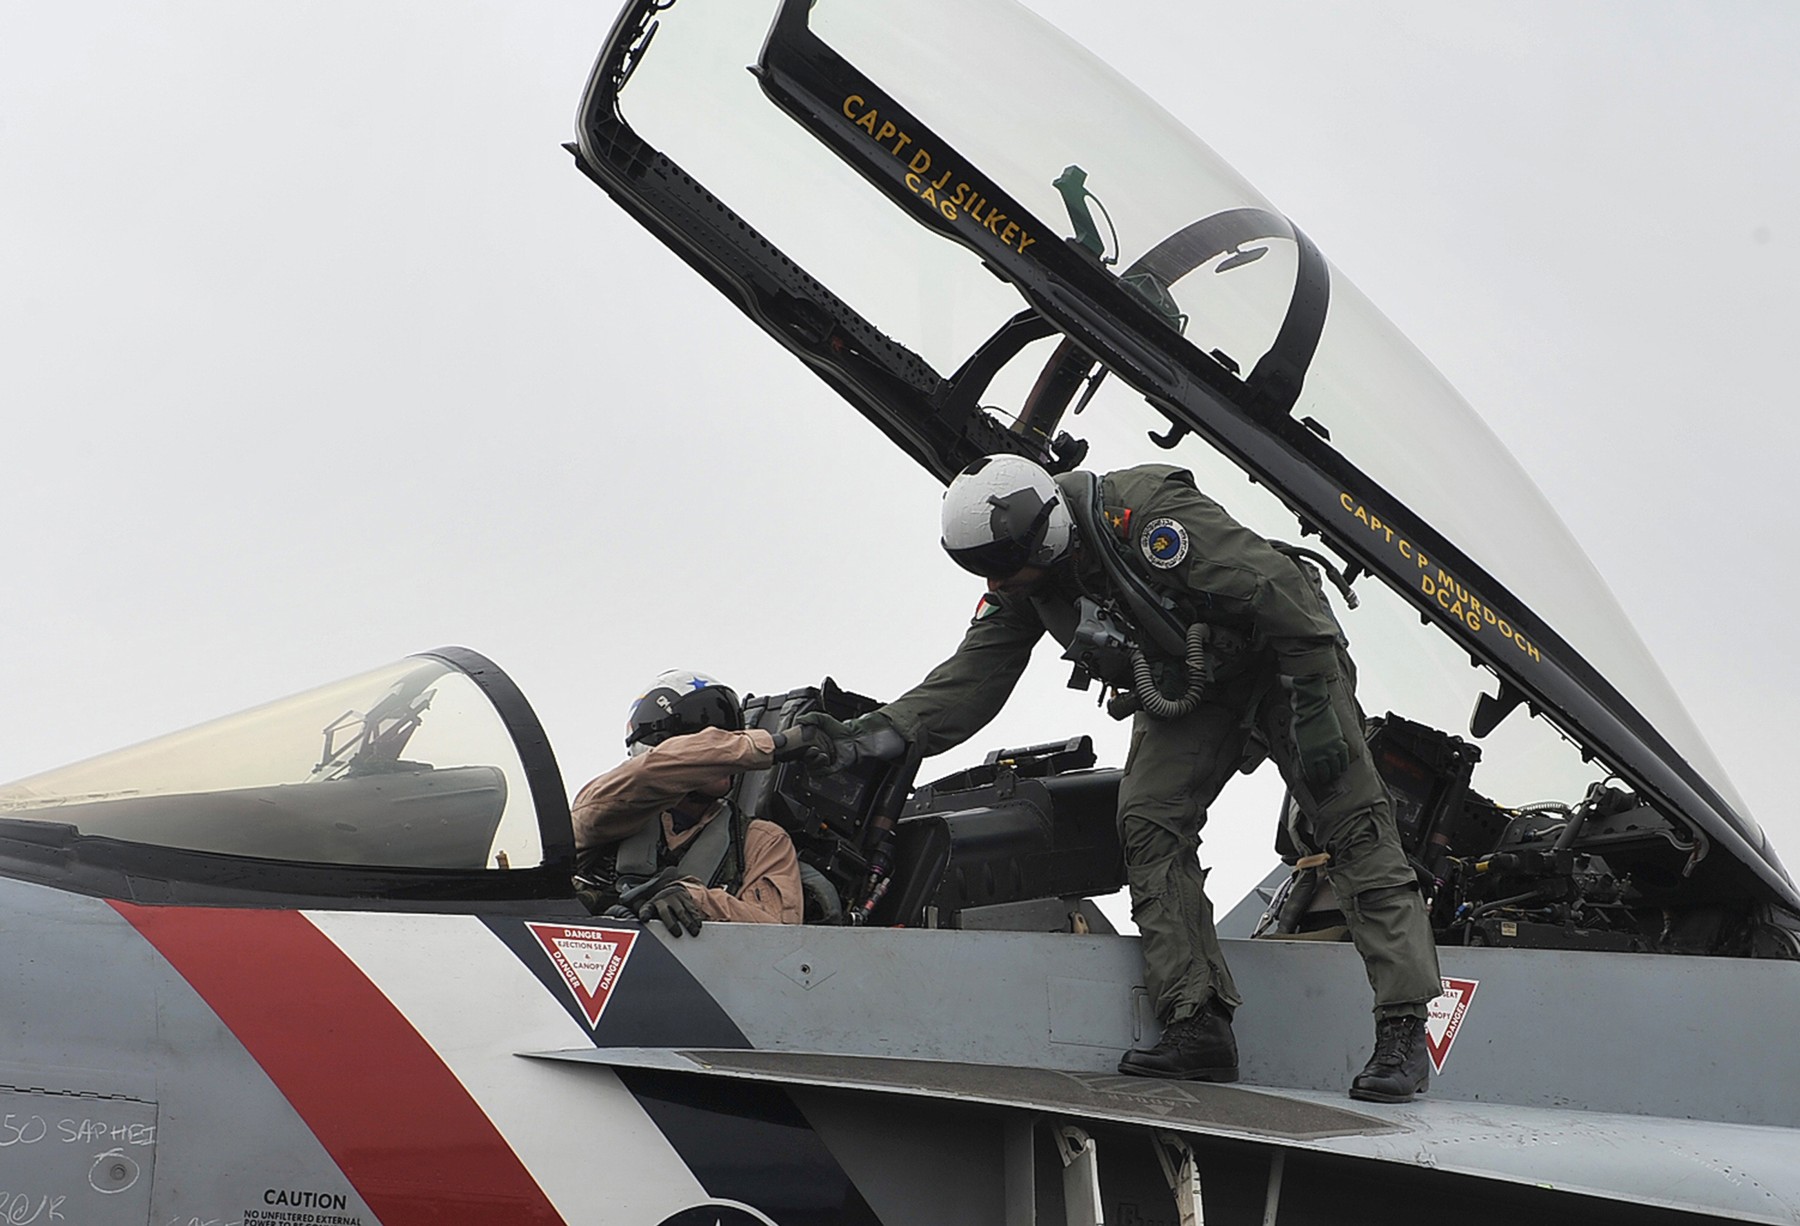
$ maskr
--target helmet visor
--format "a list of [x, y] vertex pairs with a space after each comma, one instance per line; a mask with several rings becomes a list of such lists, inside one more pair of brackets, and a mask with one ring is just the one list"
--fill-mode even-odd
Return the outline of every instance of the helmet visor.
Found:
[[1029, 565], [1037, 544], [1032, 542], [1008, 540], [1003, 539], [961, 549], [953, 549], [946, 545], [946, 552], [957, 565], [980, 577], [994, 579], [1010, 577]]
[[727, 686], [712, 684], [686, 694], [677, 695], [666, 687], [653, 690], [638, 702], [630, 718], [625, 744], [631, 756], [636, 756], [672, 737], [689, 734], [710, 726], [735, 731], [743, 729], [743, 721], [737, 693]]
[[1017, 573], [1032, 562], [1043, 546], [1051, 516], [1059, 501], [1054, 495], [1026, 513], [1023, 498], [1037, 502], [1035, 495], [1029, 490], [1005, 498], [989, 497], [988, 502], [993, 509], [991, 524], [996, 540], [954, 549], [945, 539], [941, 543], [952, 559], [966, 570], [985, 578], [1005, 578]]

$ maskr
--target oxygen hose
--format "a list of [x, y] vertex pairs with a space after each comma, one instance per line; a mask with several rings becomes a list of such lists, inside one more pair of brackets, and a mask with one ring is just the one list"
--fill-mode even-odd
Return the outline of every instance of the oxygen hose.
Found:
[[1140, 648], [1134, 649], [1132, 655], [1133, 690], [1143, 710], [1153, 718], [1170, 719], [1186, 716], [1196, 710], [1202, 700], [1210, 674], [1206, 650], [1209, 629], [1208, 624], [1197, 622], [1188, 626], [1185, 638], [1185, 662], [1189, 679], [1186, 691], [1179, 699], [1171, 700], [1165, 697], [1157, 687], [1150, 663]]

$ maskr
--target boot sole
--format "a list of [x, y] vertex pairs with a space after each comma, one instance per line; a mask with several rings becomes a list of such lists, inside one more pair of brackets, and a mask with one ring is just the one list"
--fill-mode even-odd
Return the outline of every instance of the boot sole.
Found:
[[1120, 1074], [1162, 1080], [1185, 1081], [1198, 1081], [1218, 1084], [1233, 1083], [1239, 1081], [1239, 1071], [1236, 1067], [1204, 1069], [1181, 1072], [1165, 1072], [1122, 1064], [1118, 1066]]
[[1422, 1086], [1413, 1091], [1402, 1094], [1389, 1093], [1352, 1087], [1348, 1093], [1353, 1100], [1394, 1104], [1412, 1102], [1426, 1093], [1427, 1087]]

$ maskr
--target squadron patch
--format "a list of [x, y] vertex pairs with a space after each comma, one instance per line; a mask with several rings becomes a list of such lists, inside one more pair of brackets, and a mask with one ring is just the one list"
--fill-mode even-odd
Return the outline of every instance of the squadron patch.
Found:
[[1189, 539], [1185, 528], [1174, 519], [1165, 517], [1151, 521], [1145, 526], [1140, 539], [1141, 550], [1150, 564], [1158, 569], [1170, 569], [1182, 562], [1188, 554]]

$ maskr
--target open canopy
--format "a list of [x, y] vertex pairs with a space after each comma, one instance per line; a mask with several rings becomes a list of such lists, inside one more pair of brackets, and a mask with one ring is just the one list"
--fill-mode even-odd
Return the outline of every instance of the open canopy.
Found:
[[[1274, 536], [1315, 531], [1359, 573], [1377, 575], [1387, 591], [1346, 620], [1369, 689], [1387, 685], [1396, 709], [1450, 728], [1474, 718], [1489, 787], [1520, 804], [1608, 775], [1620, 777], [1700, 836], [1697, 860], [1720, 848], [1744, 864], [1770, 895], [1800, 907], [1800, 895], [1616, 601], [1541, 494], [1472, 409], [1282, 214], [1137, 88], [1010, 0], [643, 0], [623, 13], [591, 79], [579, 120], [580, 167], [940, 480], [979, 454], [1010, 450], [1065, 469], [1169, 459], [1187, 465], [1240, 517]], [[1171, 457], [1144, 442], [1144, 424], [1155, 425]]]

